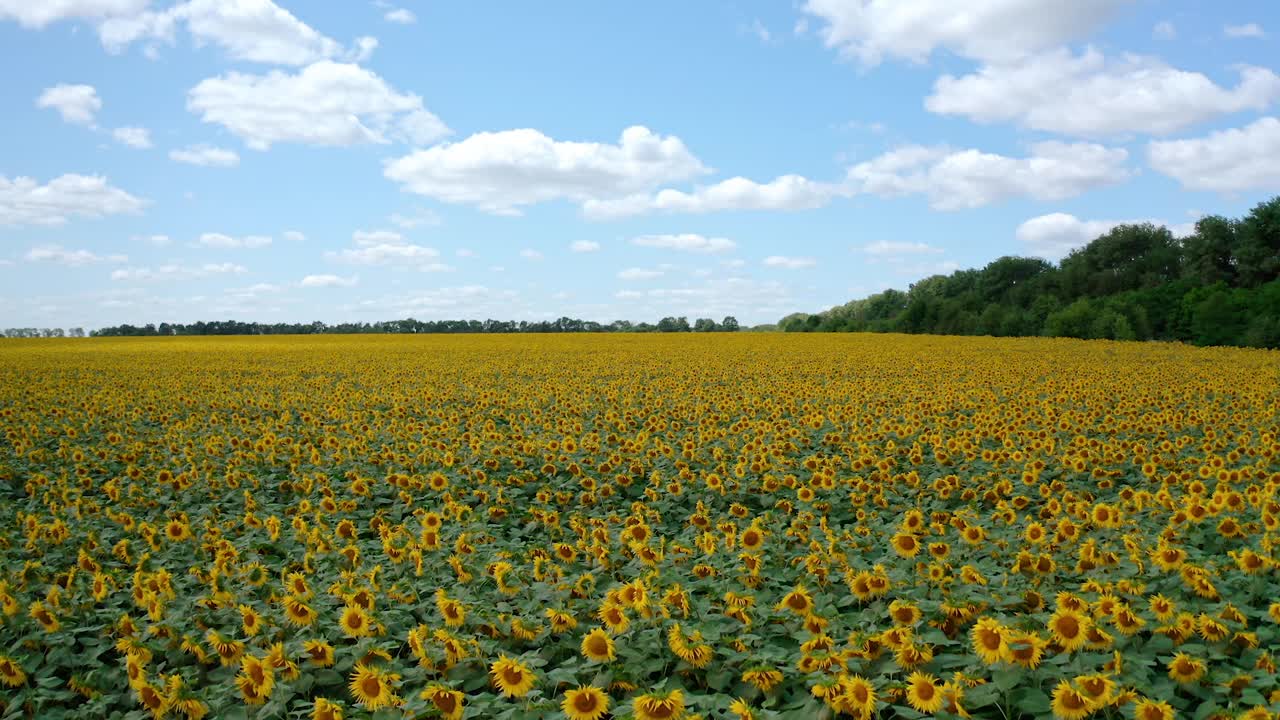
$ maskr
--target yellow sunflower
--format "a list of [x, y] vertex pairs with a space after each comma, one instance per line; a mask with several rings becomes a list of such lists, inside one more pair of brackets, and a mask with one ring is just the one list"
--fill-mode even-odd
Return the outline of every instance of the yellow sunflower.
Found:
[[1064, 679], [1059, 682], [1052, 694], [1051, 709], [1055, 717], [1061, 720], [1080, 720], [1090, 714], [1095, 707], [1090, 700], [1073, 686], [1070, 681]]
[[584, 686], [574, 689], [566, 690], [561, 708], [569, 720], [598, 720], [607, 713], [610, 701], [608, 695], [602, 690], [593, 686]]
[[856, 716], [865, 720], [874, 713], [877, 699], [875, 688], [870, 681], [858, 674], [848, 678], [844, 682], [843, 701]]
[[1179, 683], [1186, 684], [1198, 681], [1206, 673], [1206, 667], [1203, 661], [1196, 659], [1185, 653], [1180, 652], [1168, 663], [1168, 677]]
[[813, 610], [814, 604], [812, 596], [803, 585], [797, 585], [794, 589], [784, 596], [774, 609], [779, 610], [786, 610], [802, 617], [806, 616]]
[[595, 662], [607, 662], [616, 659], [614, 641], [606, 631], [600, 628], [596, 628], [583, 637], [581, 644], [581, 652], [584, 657]]
[[971, 633], [972, 644], [975, 652], [984, 664], [991, 665], [1010, 658], [1010, 650], [1008, 642], [1009, 631], [1000, 622], [993, 618], [983, 617], [973, 627]]
[[463, 693], [437, 684], [433, 684], [424, 689], [420, 694], [421, 698], [430, 701], [444, 720], [460, 720], [465, 709]]
[[535, 678], [533, 673], [526, 665], [503, 654], [489, 666], [493, 684], [506, 696], [516, 698], [525, 696], [533, 687]]
[[345, 605], [339, 623], [344, 634], [348, 637], [368, 637], [373, 634], [372, 621], [367, 612], [360, 605]]
[[308, 657], [308, 663], [322, 667], [329, 667], [333, 665], [335, 660], [334, 648], [329, 642], [322, 640], [308, 640], [304, 642], [304, 650]]
[[778, 670], [766, 668], [755, 668], [745, 671], [742, 675], [742, 680], [752, 685], [763, 692], [768, 692], [781, 683], [783, 679], [782, 673]]
[[398, 704], [402, 701], [394, 694], [393, 687], [400, 677], [379, 668], [360, 663], [355, 666], [350, 678], [348, 689], [358, 703], [371, 712]]
[[27, 676], [23, 669], [16, 661], [9, 657], [5, 656], [0, 656], [0, 681], [10, 687], [17, 687], [22, 685], [26, 682]]
[[1173, 720], [1176, 716], [1172, 706], [1167, 702], [1144, 699], [1136, 703], [1134, 709], [1134, 720]]
[[651, 693], [638, 696], [633, 700], [632, 707], [635, 720], [676, 720], [684, 716], [685, 708], [682, 690], [676, 689], [664, 695], [660, 695]]
[[1084, 646], [1088, 640], [1088, 633], [1092, 626], [1092, 622], [1089, 617], [1074, 610], [1061, 608], [1050, 617], [1048, 624], [1048, 628], [1055, 642], [1067, 652], [1072, 652]]
[[313, 706], [311, 716], [311, 720], [343, 720], [344, 716], [342, 706], [324, 698], [317, 698]]
[[914, 671], [908, 678], [906, 690], [906, 697], [908, 704], [919, 712], [931, 714], [941, 708], [944, 700], [940, 684], [935, 676], [918, 671]]

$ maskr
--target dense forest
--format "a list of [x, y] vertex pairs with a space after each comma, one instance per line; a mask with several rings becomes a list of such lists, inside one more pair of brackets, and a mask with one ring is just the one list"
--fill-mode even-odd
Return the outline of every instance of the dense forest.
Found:
[[1056, 265], [1038, 258], [1003, 256], [979, 270], [971, 269], [925, 278], [904, 291], [889, 290], [815, 314], [796, 313], [783, 318], [778, 325], [784, 331], [896, 332], [959, 335], [1025, 336], [1033, 335], [1133, 340], [1170, 340], [1205, 345], [1231, 345], [1280, 348], [1280, 200], [1279, 196], [1257, 206], [1243, 219], [1208, 216], [1198, 220], [1193, 235], [1176, 239], [1168, 229], [1150, 224], [1121, 225], [1071, 253]]
[[741, 329], [737, 319], [729, 315], [719, 322], [709, 318], [697, 318], [691, 325], [686, 316], [661, 318], [656, 324], [619, 320], [608, 324], [565, 317], [552, 321], [451, 320], [429, 321], [410, 319], [364, 323], [350, 323], [328, 324], [318, 321], [310, 323], [281, 323], [269, 324], [229, 320], [186, 324], [159, 323], [137, 326], [127, 324], [91, 331], [92, 336], [252, 335], [303, 334], [337, 334], [390, 333], [395, 334], [542, 333], [677, 332], [735, 332]]

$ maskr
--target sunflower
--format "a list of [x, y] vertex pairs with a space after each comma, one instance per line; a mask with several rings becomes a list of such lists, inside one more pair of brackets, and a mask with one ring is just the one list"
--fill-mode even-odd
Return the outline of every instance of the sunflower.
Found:
[[598, 613], [598, 617], [606, 626], [609, 632], [616, 635], [626, 631], [630, 624], [630, 620], [626, 614], [625, 610], [619, 605], [611, 603], [605, 603], [600, 609]]
[[814, 604], [812, 596], [803, 585], [798, 585], [786, 595], [782, 599], [775, 608], [777, 610], [787, 610], [801, 617], [807, 616], [813, 610]]
[[544, 613], [551, 625], [552, 632], [558, 634], [566, 632], [575, 628], [578, 623], [577, 619], [571, 614], [551, 608], [547, 608]]
[[1186, 684], [1198, 681], [1206, 673], [1206, 667], [1203, 661], [1196, 659], [1185, 653], [1179, 652], [1168, 664], [1168, 677], [1179, 683]]
[[632, 706], [635, 720], [676, 720], [684, 716], [685, 708], [682, 690], [675, 689], [662, 696], [653, 693], [637, 696], [633, 701]]
[[1007, 637], [1008, 653], [1008, 658], [1010, 662], [1029, 669], [1034, 669], [1040, 664], [1047, 642], [1034, 633], [1018, 633]]
[[17, 687], [22, 685], [26, 682], [27, 676], [22, 667], [12, 658], [5, 656], [0, 656], [0, 682], [10, 687]]
[[755, 716], [746, 700], [739, 698], [735, 698], [730, 704], [729, 711], [735, 715], [738, 720], [754, 720]]
[[47, 633], [52, 633], [57, 631], [61, 626], [60, 622], [57, 617], [50, 608], [46, 606], [44, 602], [36, 601], [29, 606], [28, 615], [39, 623]]
[[589, 660], [597, 662], [607, 662], [616, 659], [614, 641], [607, 632], [600, 628], [595, 628], [584, 636], [581, 645], [581, 654]]
[[1144, 699], [1137, 702], [1134, 708], [1134, 720], [1173, 720], [1176, 716], [1172, 706], [1165, 702], [1148, 699]]
[[308, 657], [308, 661], [312, 664], [322, 667], [329, 667], [333, 665], [335, 660], [334, 647], [328, 642], [323, 640], [313, 639], [304, 642], [304, 650]]
[[844, 689], [842, 698], [845, 704], [852, 713], [863, 720], [869, 719], [874, 712], [877, 699], [875, 689], [869, 680], [859, 675], [854, 675], [844, 680]]
[[393, 692], [393, 684], [399, 680], [399, 676], [361, 662], [356, 665], [350, 677], [348, 688], [357, 702], [369, 711], [375, 711], [398, 704], [401, 700]]
[[310, 626], [316, 621], [317, 617], [316, 611], [301, 599], [293, 596], [286, 596], [283, 601], [286, 618], [291, 625], [302, 627]]
[[366, 611], [358, 605], [345, 605], [339, 623], [344, 634], [348, 637], [370, 637], [373, 633], [372, 622]]
[[342, 706], [324, 698], [317, 698], [313, 706], [311, 716], [311, 720], [343, 720], [344, 716]]
[[271, 693], [275, 684], [273, 668], [266, 662], [252, 655], [245, 655], [241, 661], [241, 673], [236, 676], [235, 681], [241, 692], [246, 704], [254, 705], [263, 704]]
[[1069, 681], [1064, 679], [1059, 682], [1052, 694], [1051, 708], [1053, 715], [1061, 720], [1081, 720], [1090, 714], [1095, 707], [1089, 698], [1073, 687]]
[[593, 686], [582, 686], [566, 691], [561, 704], [561, 708], [569, 720], [598, 720], [607, 713], [609, 705], [609, 697], [604, 691]]
[[1092, 621], [1086, 616], [1072, 609], [1061, 608], [1050, 617], [1048, 624], [1048, 628], [1055, 642], [1067, 652], [1072, 652], [1084, 646], [1088, 639], [1088, 633], [1092, 626]]
[[894, 599], [890, 604], [889, 609], [889, 615], [894, 624], [900, 626], [912, 626], [919, 622], [922, 616], [922, 612], [915, 604], [898, 599]]
[[1115, 698], [1117, 689], [1115, 681], [1103, 674], [1093, 674], [1076, 678], [1075, 684], [1080, 691], [1091, 703], [1095, 710], [1109, 705]]
[[891, 544], [895, 552], [900, 556], [906, 558], [910, 558], [915, 556], [921, 551], [921, 543], [914, 534], [906, 533], [898, 533], [892, 537]]
[[242, 628], [247, 636], [256, 636], [262, 627], [262, 620], [261, 616], [256, 610], [249, 606], [243, 604], [238, 607], [241, 615]]
[[451, 689], [441, 685], [434, 684], [428, 686], [420, 693], [420, 697], [431, 702], [444, 720], [460, 720], [465, 709], [463, 693], [457, 690]]
[[931, 714], [937, 712], [941, 707], [944, 701], [940, 685], [936, 677], [916, 670], [907, 678], [906, 697], [908, 704], [919, 712]]
[[525, 696], [533, 687], [535, 678], [533, 673], [526, 665], [503, 654], [489, 666], [493, 684], [506, 696], [516, 698]]
[[993, 665], [1003, 660], [1009, 659], [1010, 653], [1008, 642], [1009, 630], [993, 618], [985, 617], [978, 620], [971, 632], [971, 639], [975, 652], [986, 665]]
[[745, 671], [742, 675], [742, 680], [752, 685], [763, 692], [768, 692], [782, 682], [783, 676], [781, 672], [777, 670], [768, 668], [755, 668]]

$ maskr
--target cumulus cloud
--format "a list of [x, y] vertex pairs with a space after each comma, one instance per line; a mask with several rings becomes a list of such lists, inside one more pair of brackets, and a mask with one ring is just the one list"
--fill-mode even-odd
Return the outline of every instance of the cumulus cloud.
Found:
[[917, 242], [898, 242], [881, 240], [861, 246], [860, 250], [867, 255], [875, 257], [894, 257], [942, 254], [943, 250], [925, 243]]
[[965, 57], [982, 60], [1014, 60], [1027, 54], [1057, 46], [1088, 34], [1133, 0], [971, 0], [967, 2], [947, 0], [807, 0], [802, 10], [820, 21], [818, 33], [828, 47], [838, 48], [842, 54], [869, 65], [879, 64], [886, 56], [924, 63], [936, 50], [945, 50]]
[[570, 246], [570, 250], [575, 253], [588, 253], [598, 251], [601, 247], [600, 243], [593, 241], [579, 240], [571, 243]]
[[360, 265], [392, 265], [417, 269], [425, 271], [447, 271], [453, 269], [439, 261], [440, 253], [437, 249], [410, 243], [399, 233], [393, 231], [379, 230], [369, 231], [357, 230], [353, 235], [354, 248], [325, 252], [326, 259], [337, 262]]
[[656, 270], [635, 267], [624, 269], [616, 274], [619, 279], [631, 281], [640, 280], [646, 280], [660, 277], [664, 274], [661, 270]]
[[165, 264], [157, 267], [133, 267], [116, 270], [111, 273], [111, 279], [115, 281], [139, 281], [156, 282], [186, 280], [221, 275], [245, 274], [248, 268], [235, 263], [225, 262], [223, 263], [208, 263], [200, 265]]
[[29, 262], [45, 262], [73, 267], [101, 263], [116, 263], [127, 262], [127, 256], [116, 254], [103, 256], [84, 249], [74, 250], [66, 249], [59, 245], [45, 245], [32, 248], [24, 255], [24, 259]]
[[1148, 161], [1152, 168], [1179, 181], [1185, 189], [1230, 192], [1252, 190], [1273, 191], [1280, 190], [1280, 164], [1274, 159], [1280, 156], [1280, 119], [1266, 116], [1244, 127], [1217, 131], [1199, 138], [1151, 142], [1147, 146]]
[[649, 190], [663, 183], [688, 179], [709, 172], [676, 136], [659, 136], [645, 127], [635, 126], [624, 130], [617, 144], [555, 140], [534, 129], [521, 129], [478, 133], [460, 141], [424, 149], [388, 162], [384, 170], [386, 177], [402, 185], [406, 191], [454, 204], [471, 205], [496, 214], [518, 214], [520, 207], [555, 200], [582, 202], [620, 197]]
[[275, 143], [287, 142], [329, 146], [347, 146], [366, 143], [388, 143], [393, 140], [425, 145], [449, 134], [447, 126], [425, 108], [420, 97], [411, 93], [399, 93], [375, 73], [356, 65], [321, 60], [293, 74], [276, 70], [262, 76], [235, 72], [202, 81], [188, 92], [187, 108], [205, 122], [221, 125], [245, 141], [252, 149], [265, 150]]
[[387, 11], [384, 15], [384, 19], [389, 22], [403, 25], [407, 25], [415, 23], [417, 19], [413, 12], [405, 8], [398, 8]]
[[145, 9], [152, 0], [0, 0], [0, 20], [13, 20], [27, 28], [40, 29], [52, 23], [65, 20], [100, 20], [108, 17], [133, 15]]
[[0, 175], [0, 226], [45, 225], [61, 225], [76, 216], [94, 218], [119, 214], [137, 214], [146, 205], [146, 201], [110, 185], [105, 177], [64, 174], [43, 185], [29, 177], [8, 178]]
[[1268, 69], [1246, 66], [1238, 68], [1240, 79], [1234, 88], [1221, 87], [1201, 73], [1176, 69], [1155, 58], [1132, 55], [1110, 60], [1091, 47], [1077, 55], [1063, 48], [1012, 63], [986, 65], [971, 74], [959, 77], [945, 75], [938, 79], [924, 106], [933, 113], [963, 116], [982, 123], [1011, 121], [1028, 128], [1078, 136], [1101, 136], [1135, 132], [1165, 134], [1229, 113], [1266, 108], [1280, 98], [1280, 76]]
[[1128, 156], [1126, 150], [1093, 144], [1050, 141], [1032, 144], [1030, 156], [1018, 158], [983, 152], [975, 149], [956, 150], [940, 146], [906, 145], [854, 166], [848, 170], [849, 191], [886, 197], [922, 194], [928, 197], [932, 208], [940, 210], [955, 210], [981, 207], [1012, 198], [1028, 197], [1040, 200], [1062, 199], [1128, 179], [1130, 172], [1125, 166]]
[[1225, 26], [1223, 31], [1225, 36], [1232, 38], [1264, 38], [1266, 34], [1262, 27], [1256, 23], [1249, 23], [1238, 25], [1229, 25]]
[[113, 130], [112, 133], [115, 140], [120, 143], [127, 146], [138, 149], [147, 149], [152, 147], [149, 130], [141, 127], [121, 127]]
[[207, 167], [233, 167], [238, 166], [240, 159], [237, 153], [231, 150], [211, 146], [204, 144], [197, 144], [180, 149], [176, 149], [169, 152], [170, 159], [178, 162]]
[[283, 238], [291, 242], [303, 242], [306, 238], [305, 234], [299, 231], [293, 230], [289, 230], [282, 233]]
[[764, 266], [775, 267], [794, 270], [810, 267], [816, 265], [816, 259], [809, 257], [792, 257], [786, 256], [775, 255], [766, 257], [763, 261]]
[[94, 125], [95, 113], [102, 108], [102, 102], [93, 86], [82, 84], [58, 84], [43, 91], [36, 101], [36, 107], [56, 110], [65, 122], [89, 126]]
[[719, 237], [708, 237], [698, 234], [687, 233], [677, 234], [644, 235], [632, 239], [631, 243], [639, 246], [697, 253], [720, 253], [730, 251], [737, 247], [736, 243], [727, 238]]
[[674, 189], [665, 189], [653, 194], [636, 194], [620, 198], [587, 200], [583, 205], [584, 216], [594, 219], [609, 219], [651, 212], [698, 213], [732, 210], [801, 210], [822, 207], [842, 191], [840, 186], [813, 181], [798, 175], [783, 175], [767, 183], [759, 183], [744, 177], [735, 177], [707, 186], [698, 187], [690, 193]]
[[1071, 214], [1056, 212], [1032, 218], [1020, 224], [1015, 233], [1017, 239], [1024, 243], [1032, 255], [1055, 261], [1065, 257], [1073, 250], [1083, 246], [1120, 225], [1149, 223], [1166, 226], [1177, 238], [1192, 234], [1194, 224], [1171, 224], [1156, 220], [1083, 220]]
[[266, 247], [272, 244], [271, 236], [251, 235], [237, 238], [220, 233], [204, 233], [195, 241], [195, 246], [208, 248], [225, 249], [254, 249]]
[[308, 288], [354, 287], [358, 282], [357, 276], [343, 277], [331, 274], [306, 275], [299, 283], [300, 287]]

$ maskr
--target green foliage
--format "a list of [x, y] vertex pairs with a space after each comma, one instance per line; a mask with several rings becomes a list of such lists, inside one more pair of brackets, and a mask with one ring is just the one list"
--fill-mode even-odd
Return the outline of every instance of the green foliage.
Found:
[[816, 314], [796, 313], [781, 319], [778, 328], [790, 332], [887, 332], [965, 335], [1069, 337], [1091, 339], [1178, 341], [1200, 345], [1240, 345], [1265, 348], [1280, 348], [1280, 201], [1280, 197], [1259, 205], [1239, 221], [1214, 215], [1200, 219], [1192, 235], [1178, 240], [1168, 229], [1148, 223], [1120, 225], [1068, 255], [1056, 266], [1042, 259], [1004, 256], [981, 268], [928, 277], [912, 285], [907, 292], [888, 290]]

